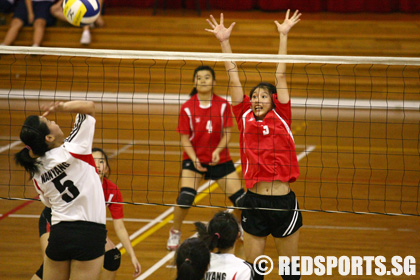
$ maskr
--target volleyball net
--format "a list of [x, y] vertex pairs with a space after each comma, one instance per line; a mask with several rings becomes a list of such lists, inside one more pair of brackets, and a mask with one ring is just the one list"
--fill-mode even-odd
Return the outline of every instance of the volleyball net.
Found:
[[[188, 98], [193, 86], [193, 70], [200, 65], [209, 65], [215, 69], [217, 83], [213, 92], [228, 99], [228, 79], [223, 60], [236, 61], [245, 93], [262, 81], [275, 83], [276, 62], [286, 62], [288, 84], [292, 105], [292, 127], [301, 175], [291, 186], [298, 197], [301, 211], [340, 212], [419, 216], [420, 176], [420, 58], [302, 56], [129, 51], [12, 47], [0, 47], [0, 108], [1, 112], [0, 135], [0, 199], [36, 199], [36, 193], [27, 173], [15, 164], [12, 156], [24, 146], [19, 140], [19, 133], [25, 118], [33, 114], [40, 114], [40, 105], [49, 101], [82, 99], [95, 101], [97, 107], [94, 146], [103, 148], [110, 158], [111, 174], [109, 178], [119, 186], [125, 203], [173, 206], [179, 193], [182, 150], [177, 126], [180, 107]], [[225, 194], [209, 182], [199, 189], [204, 193], [196, 207], [231, 207]], [[239, 132], [233, 120], [232, 139], [229, 145], [230, 153], [240, 172]], [[58, 113], [52, 116], [66, 134], [70, 132], [75, 116]]]

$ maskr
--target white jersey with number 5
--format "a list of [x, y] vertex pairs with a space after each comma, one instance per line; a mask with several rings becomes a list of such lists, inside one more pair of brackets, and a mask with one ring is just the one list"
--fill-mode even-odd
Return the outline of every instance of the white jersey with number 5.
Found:
[[38, 159], [41, 163], [39, 172], [35, 174], [33, 179], [35, 187], [40, 196], [41, 200], [52, 209], [52, 226], [63, 221], [85, 221], [98, 223], [102, 224], [106, 224], [106, 212], [104, 196], [101, 183], [92, 155], [92, 143], [94, 135], [96, 121], [91, 115], [78, 114], [76, 118], [73, 130], [61, 146], [50, 150], [42, 157]]

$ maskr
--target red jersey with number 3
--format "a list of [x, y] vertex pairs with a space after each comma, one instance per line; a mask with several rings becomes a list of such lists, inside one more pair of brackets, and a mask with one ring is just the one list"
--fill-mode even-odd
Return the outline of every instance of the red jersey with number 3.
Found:
[[[232, 114], [231, 107], [227, 100], [214, 94], [212, 95], [210, 104], [207, 106], [200, 105], [200, 101], [197, 93], [182, 105], [179, 117], [179, 121], [177, 131], [181, 134], [188, 135], [197, 156], [201, 163], [207, 164], [212, 161], [212, 153], [218, 145], [223, 135], [223, 128], [232, 127]], [[220, 154], [220, 159], [219, 164], [226, 162], [231, 160], [229, 152], [226, 147]], [[183, 159], [190, 159], [184, 150]]]
[[103, 180], [102, 184], [105, 200], [106, 203], [113, 219], [120, 219], [124, 217], [123, 209], [123, 205], [121, 204], [115, 204], [110, 202], [123, 202], [123, 199], [120, 191], [117, 185], [113, 183], [113, 182], [106, 178], [103, 178]]
[[268, 112], [263, 120], [257, 121], [254, 116], [251, 106], [250, 98], [245, 95], [242, 103], [233, 106], [233, 110], [241, 133], [240, 137], [242, 170], [247, 188], [251, 188], [259, 181], [269, 182], [277, 180], [285, 182], [294, 182], [300, 174], [293, 135], [291, 131], [291, 106], [290, 101], [286, 104], [281, 104], [277, 99], [276, 94], [273, 94], [275, 108]]

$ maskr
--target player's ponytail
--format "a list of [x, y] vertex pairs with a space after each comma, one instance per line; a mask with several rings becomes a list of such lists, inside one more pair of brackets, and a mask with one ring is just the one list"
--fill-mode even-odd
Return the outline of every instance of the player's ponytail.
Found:
[[44, 137], [51, 133], [50, 132], [46, 124], [40, 121], [39, 116], [31, 116], [27, 117], [22, 128], [20, 133], [20, 137], [21, 141], [25, 144], [25, 148], [15, 154], [15, 162], [23, 167], [29, 173], [31, 178], [38, 172], [40, 163], [38, 162], [37, 158], [44, 155], [49, 149], [49, 148]]
[[200, 239], [196, 238], [191, 238], [184, 241], [177, 250], [176, 255], [177, 276], [176, 280], [202, 280], [206, 271], [207, 271], [210, 261], [210, 252], [208, 248], [204, 242]]
[[[194, 71], [193, 80], [194, 83], [197, 72], [205, 70], [210, 72], [214, 81], [216, 80], [216, 78], [215, 74], [214, 69], [209, 66], [205, 65], [200, 65], [202, 66], [198, 66]], [[191, 97], [198, 93], [196, 87], [194, 87], [191, 92], [190, 95]]]
[[230, 213], [226, 212], [218, 212], [209, 223], [207, 227], [202, 223], [196, 221], [195, 225], [200, 238], [206, 243], [211, 251], [216, 248], [220, 250], [228, 249], [233, 247], [238, 237], [239, 230], [239, 225], [237, 221], [234, 216]]

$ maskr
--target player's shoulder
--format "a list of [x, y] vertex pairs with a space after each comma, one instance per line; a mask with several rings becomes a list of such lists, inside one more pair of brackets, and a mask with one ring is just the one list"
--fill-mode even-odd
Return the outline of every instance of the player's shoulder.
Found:
[[213, 101], [215, 101], [220, 104], [225, 104], [223, 103], [230, 105], [228, 101], [225, 97], [217, 95], [218, 94], [213, 94]]
[[192, 96], [186, 101], [181, 105], [181, 110], [184, 110], [186, 108], [190, 107], [190, 108], [196, 105], [199, 105], [199, 103], [195, 101], [197, 101], [197, 95], [194, 95]]

